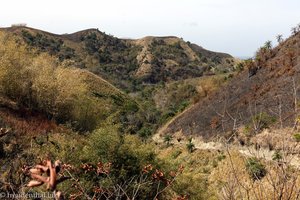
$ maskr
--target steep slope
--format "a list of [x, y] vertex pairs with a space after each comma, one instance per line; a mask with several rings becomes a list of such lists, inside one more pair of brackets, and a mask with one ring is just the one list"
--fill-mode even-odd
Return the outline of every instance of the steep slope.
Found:
[[234, 58], [227, 54], [212, 52], [173, 36], [167, 37], [147, 37], [135, 40], [121, 39], [106, 34], [96, 29], [90, 29], [69, 34], [58, 35], [27, 27], [11, 27], [2, 29], [22, 37], [27, 44], [38, 49], [43, 52], [47, 52], [51, 54], [59, 57], [61, 61], [66, 60], [74, 60], [76, 67], [85, 68], [103, 77], [121, 88], [131, 91], [135, 89], [136, 82], [157, 83], [163, 81], [180, 80], [188, 78], [199, 77], [206, 73], [210, 74], [214, 73], [231, 71], [236, 63]]
[[294, 124], [296, 118], [298, 118], [298, 108], [300, 71], [300, 34], [298, 33], [280, 44], [275, 48], [267, 50], [263, 47], [258, 54], [255, 63], [250, 63], [249, 69], [243, 71], [232, 79], [232, 81], [204, 100], [192, 106], [166, 126], [162, 128], [160, 134], [172, 134], [179, 131], [187, 135], [192, 134], [209, 138], [235, 130], [241, 126], [245, 126], [244, 131], [250, 134], [270, 126], [290, 126]]

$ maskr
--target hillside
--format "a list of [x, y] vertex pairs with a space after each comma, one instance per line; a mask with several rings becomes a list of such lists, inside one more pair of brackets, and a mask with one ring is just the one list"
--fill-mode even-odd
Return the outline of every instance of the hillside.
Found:
[[121, 39], [106, 34], [96, 29], [90, 29], [81, 31], [71, 34], [58, 35], [27, 27], [11, 27], [9, 28], [2, 28], [2, 30], [13, 33], [21, 37], [26, 43], [42, 52], [47, 52], [58, 57], [61, 61], [66, 60], [72, 60], [77, 67], [84, 68], [105, 78], [120, 88], [131, 91], [135, 90], [136, 82], [155, 83], [177, 80], [182, 80], [188, 78], [199, 77], [205, 74], [221, 73], [231, 71], [236, 63], [235, 59], [231, 55], [209, 51], [201, 47], [173, 36], [167, 37], [147, 37], [135, 40]]
[[0, 41], [1, 45], [0, 50], [1, 57], [0, 64], [0, 106], [6, 109], [21, 113], [25, 112], [42, 114], [49, 119], [52, 119], [59, 123], [69, 123], [78, 130], [83, 131], [89, 131], [93, 130], [109, 119], [120, 124], [120, 115], [122, 117], [124, 128], [130, 124], [126, 124], [127, 116], [132, 115], [139, 110], [137, 103], [127, 95], [105, 80], [98, 76], [84, 69], [79, 69], [73, 66], [73, 62], [59, 62], [54, 58], [46, 54], [36, 54], [36, 52], [28, 49], [28, 47], [25, 43], [16, 42], [17, 38], [5, 33], [0, 32]]
[[[188, 174], [183, 172], [184, 167], [179, 163], [169, 163], [168, 159], [159, 157], [156, 151], [157, 147], [149, 141], [135, 134], [144, 124], [146, 116], [151, 121], [152, 117], [142, 113], [144, 108], [130, 97], [100, 77], [84, 69], [75, 68], [72, 62], [62, 62], [46, 53], [38, 53], [30, 48], [16, 37], [6, 33], [0, 32], [0, 167], [0, 194], [20, 194], [29, 195], [48, 194], [55, 195], [52, 199], [129, 199], [159, 199], [180, 198], [185, 195], [183, 191], [186, 186], [178, 186], [171, 188], [176, 179], [184, 181], [188, 178]], [[40, 166], [45, 166], [45, 162], [49, 163], [47, 170], [42, 170]], [[26, 196], [22, 199], [31, 199]], [[3, 197], [9, 199], [15, 197]]]
[[246, 62], [245, 65], [248, 69], [243, 71], [232, 79], [227, 85], [225, 85], [204, 100], [192, 106], [161, 129], [161, 134], [173, 134], [177, 132], [181, 132], [186, 135], [194, 135], [201, 136], [207, 139], [226, 134], [231, 135], [232, 131], [234, 132], [239, 129], [244, 134], [251, 134], [256, 133], [267, 127], [278, 127], [293, 126], [299, 115], [298, 110], [299, 105], [298, 100], [300, 96], [299, 92], [300, 54], [300, 34], [297, 33], [281, 43], [275, 48], [268, 47], [261, 48], [258, 52], [255, 60]]
[[[220, 79], [228, 80], [236, 70], [236, 66], [239, 61], [227, 54], [208, 51], [201, 47], [173, 36], [163, 37], [147, 37], [140, 39], [119, 39], [96, 29], [89, 29], [70, 34], [59, 35], [27, 27], [12, 27], [1, 29], [9, 34], [13, 34], [38, 52], [43, 53], [47, 53], [58, 58], [60, 62], [68, 64], [78, 68], [87, 70], [99, 76], [126, 93], [138, 104], [140, 108], [135, 119], [120, 119], [130, 127], [130, 131], [147, 137], [160, 126], [190, 105], [198, 101], [207, 95], [216, 85], [220, 86], [224, 81]], [[207, 83], [202, 80], [208, 80]], [[165, 102], [161, 102], [163, 98]]]
[[[110, 195], [111, 199], [124, 198], [130, 194], [139, 199], [155, 198], [162, 193], [167, 184], [173, 177], [166, 174], [163, 179], [155, 180], [151, 178], [156, 174], [160, 174], [162, 170], [170, 171], [168, 163], [156, 157], [153, 145], [143, 142], [135, 133], [142, 125], [144, 115], [140, 113], [141, 108], [134, 100], [102, 78], [86, 70], [77, 68], [66, 62], [61, 62], [45, 53], [41, 54], [31, 49], [18, 38], [0, 31], [0, 167], [0, 194], [13, 194], [18, 193], [27, 195], [45, 192], [56, 196], [50, 199], [63, 199], [58, 197], [63, 196], [67, 199], [90, 199], [94, 198], [102, 199], [103, 195]], [[35, 179], [34, 166], [44, 165], [45, 160], [49, 162], [60, 160], [63, 164], [56, 165], [55, 176], [48, 165], [49, 173], [40, 178], [46, 182], [43, 177], [49, 176], [53, 177], [51, 185], [31, 179]], [[146, 166], [151, 166], [148, 177], [140, 176]], [[140, 184], [142, 179], [143, 184], [139, 185], [137, 190], [130, 185], [131, 181]], [[64, 193], [58, 194], [56, 186], [61, 181], [67, 181], [60, 185], [58, 189]], [[42, 186], [32, 189], [32, 184]], [[41, 175], [48, 170], [36, 172]], [[114, 192], [115, 187], [122, 192]], [[7, 196], [3, 198], [12, 199], [16, 198]], [[25, 196], [21, 199], [28, 199], [31, 197]], [[104, 193], [100, 192], [105, 186]]]

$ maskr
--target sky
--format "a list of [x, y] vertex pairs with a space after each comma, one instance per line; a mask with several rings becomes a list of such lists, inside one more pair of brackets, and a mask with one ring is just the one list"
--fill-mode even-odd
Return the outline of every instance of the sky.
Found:
[[281, 34], [285, 37], [290, 36], [290, 29], [300, 23], [300, 0], [104, 0], [25, 0], [8, 0], [1, 2], [0, 13], [0, 27], [6, 27], [16, 23], [26, 23], [28, 26], [59, 34], [70, 33], [89, 28], [99, 28], [100, 31], [122, 38], [141, 38], [149, 35], [156, 36], [177, 36], [210, 50], [229, 53], [234, 56], [240, 57], [249, 56], [253, 56], [256, 50], [267, 40], [271, 40], [275, 42], [276, 35]]

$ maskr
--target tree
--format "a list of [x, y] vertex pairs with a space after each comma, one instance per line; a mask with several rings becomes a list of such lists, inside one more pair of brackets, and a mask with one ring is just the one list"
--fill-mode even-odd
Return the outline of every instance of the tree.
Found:
[[279, 44], [283, 42], [283, 35], [282, 34], [278, 34], [276, 37], [277, 41]]
[[272, 42], [269, 40], [265, 42], [264, 47], [269, 50], [272, 49]]
[[298, 31], [298, 28], [296, 27], [294, 27], [291, 29], [292, 35], [296, 35]]

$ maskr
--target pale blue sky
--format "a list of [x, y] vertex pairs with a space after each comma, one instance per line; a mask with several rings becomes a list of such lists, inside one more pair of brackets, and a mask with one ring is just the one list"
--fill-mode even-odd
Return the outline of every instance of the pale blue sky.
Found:
[[174, 35], [202, 46], [210, 50], [226, 52], [236, 56], [252, 56], [258, 47], [267, 40], [274, 39], [277, 34], [289, 35], [291, 27], [300, 23], [300, 0], [104, 0], [72, 0], [43, 0], [7, 0], [1, 3], [0, 12], [0, 26], [9, 26], [14, 23], [19, 23], [23, 22], [32, 27], [41, 29], [56, 33], [70, 33], [89, 28], [99, 28], [100, 30], [118, 37], [133, 38], [140, 38], [149, 35], [161, 36], [166, 35]]

